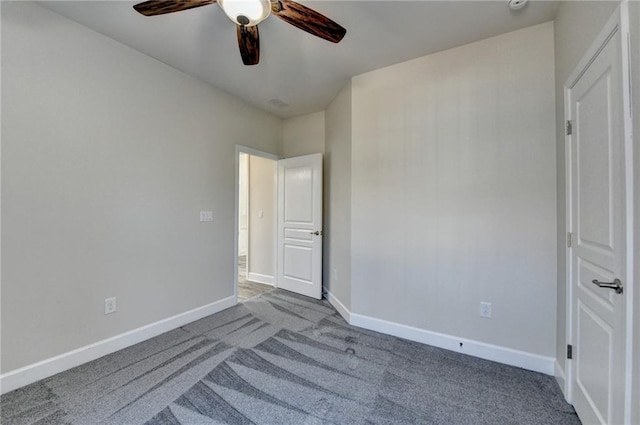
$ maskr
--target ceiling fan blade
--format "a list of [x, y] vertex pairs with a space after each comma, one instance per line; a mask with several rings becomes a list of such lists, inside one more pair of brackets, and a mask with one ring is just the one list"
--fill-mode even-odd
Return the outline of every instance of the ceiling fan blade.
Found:
[[203, 6], [211, 4], [216, 2], [216, 0], [150, 0], [135, 5], [133, 6], [136, 11], [146, 16], [152, 16], [159, 15], [181, 11]]
[[272, 13], [284, 21], [301, 29], [311, 34], [332, 42], [336, 43], [340, 42], [346, 33], [346, 29], [327, 17], [303, 5], [292, 0], [274, 0], [272, 3]]
[[237, 25], [237, 35], [240, 52], [244, 65], [253, 65], [258, 64], [260, 54], [258, 26], [250, 26]]

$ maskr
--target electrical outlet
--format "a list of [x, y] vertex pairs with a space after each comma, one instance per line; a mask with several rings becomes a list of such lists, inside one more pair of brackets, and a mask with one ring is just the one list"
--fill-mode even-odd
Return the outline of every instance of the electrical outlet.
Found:
[[480, 302], [480, 317], [487, 318], [491, 318], [492, 316], [492, 304], [488, 302]]
[[332, 271], [332, 276], [334, 281], [338, 281], [338, 273], [337, 268], [333, 268]]
[[116, 304], [116, 300], [115, 296], [110, 298], [106, 298], [105, 301], [104, 308], [105, 306], [105, 314], [110, 314], [115, 312], [117, 308]]

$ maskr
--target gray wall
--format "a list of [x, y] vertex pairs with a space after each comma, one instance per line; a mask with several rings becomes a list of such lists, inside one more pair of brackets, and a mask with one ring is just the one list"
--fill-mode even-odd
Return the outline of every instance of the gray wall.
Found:
[[[558, 228], [557, 237], [557, 283], [556, 359], [564, 372], [565, 366], [566, 334], [566, 293], [567, 289], [566, 274], [566, 218], [565, 161], [564, 96], [564, 83], [618, 5], [619, 1], [562, 1], [559, 7], [554, 24], [555, 36], [555, 71], [556, 93], [556, 155], [557, 177], [557, 224]], [[560, 382], [561, 387], [565, 384]]]
[[[2, 296], [2, 373], [66, 352], [233, 295], [235, 143], [278, 154], [282, 133], [282, 120], [258, 110], [131, 49], [31, 3], [2, 3]], [[117, 296], [118, 312], [104, 316], [104, 298]], [[199, 223], [200, 210], [213, 210], [213, 223]]]
[[[364, 74], [353, 78], [351, 246], [352, 258], [352, 312], [429, 331], [456, 336], [547, 357], [555, 356], [556, 274], [556, 207], [553, 24], [546, 23]], [[479, 318], [480, 301], [493, 303], [493, 319]]]
[[351, 84], [349, 83], [340, 92], [328, 107], [326, 112], [325, 175], [325, 228], [324, 281], [326, 289], [332, 293], [348, 310], [351, 306], [351, 145], [352, 131], [351, 122], [352, 118], [351, 111]]
[[[264, 283], [273, 283], [275, 276], [276, 227], [277, 223], [276, 216], [276, 183], [277, 161], [252, 155], [249, 158], [249, 245], [248, 266], [249, 280], [255, 280]], [[259, 215], [262, 210], [262, 216]]]
[[284, 120], [283, 127], [282, 153], [285, 158], [317, 153], [324, 153], [325, 137], [325, 111], [320, 111], [313, 113]]
[[238, 225], [239, 229], [238, 244], [238, 255], [247, 255], [249, 242], [248, 237], [248, 225], [249, 219], [248, 215], [249, 199], [249, 155], [244, 153], [239, 154], [238, 185], [239, 189], [238, 206]]

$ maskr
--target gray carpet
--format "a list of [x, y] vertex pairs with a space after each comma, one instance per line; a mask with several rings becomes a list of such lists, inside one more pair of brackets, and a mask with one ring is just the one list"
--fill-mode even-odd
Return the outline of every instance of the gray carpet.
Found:
[[332, 424], [580, 424], [572, 407], [565, 402], [555, 381], [552, 377], [443, 350], [360, 329], [347, 324], [326, 301], [316, 301], [281, 290], [274, 290], [217, 314], [8, 394], [1, 398], [1, 421], [3, 425], [26, 424], [274, 424], [316, 425]]

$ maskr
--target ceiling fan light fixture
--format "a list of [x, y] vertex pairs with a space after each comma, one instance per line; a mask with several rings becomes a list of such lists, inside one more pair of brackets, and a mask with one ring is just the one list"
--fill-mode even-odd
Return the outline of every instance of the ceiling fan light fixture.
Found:
[[254, 26], [258, 24], [268, 17], [271, 12], [271, 2], [268, 0], [218, 0], [217, 2], [221, 7], [227, 16], [234, 22], [239, 25], [248, 26]]

